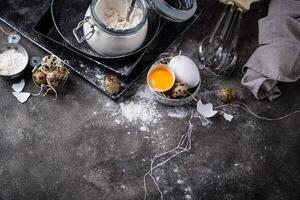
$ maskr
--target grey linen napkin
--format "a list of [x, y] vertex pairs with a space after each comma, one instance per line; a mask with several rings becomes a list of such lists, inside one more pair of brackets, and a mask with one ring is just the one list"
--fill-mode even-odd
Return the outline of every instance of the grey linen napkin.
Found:
[[251, 91], [258, 100], [266, 98], [271, 101], [279, 97], [281, 93], [277, 86], [278, 81], [281, 82], [295, 82], [300, 79], [300, 0], [271, 0], [269, 7], [268, 16], [259, 20], [259, 46], [245, 65], [243, 69], [245, 73], [241, 83]]

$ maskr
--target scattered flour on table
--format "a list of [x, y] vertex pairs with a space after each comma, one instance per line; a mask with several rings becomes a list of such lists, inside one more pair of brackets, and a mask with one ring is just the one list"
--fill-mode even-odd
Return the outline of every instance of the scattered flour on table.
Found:
[[117, 119], [116, 118], [115, 123], [120, 124], [121, 124], [121, 121]]
[[111, 111], [113, 117], [115, 116], [114, 122], [119, 125], [124, 123], [139, 124], [141, 132], [150, 132], [149, 126], [154, 124], [158, 124], [161, 120], [162, 116], [157, 107], [157, 103], [154, 99], [151, 93], [145, 84], [143, 85], [130, 101], [123, 102], [115, 106], [111, 105], [114, 103], [108, 103], [104, 106]]
[[[190, 111], [188, 107], [183, 106], [177, 107], [173, 107], [166, 110], [166, 113], [160, 113], [157, 103], [146, 85], [142, 85], [136, 94], [133, 96], [131, 100], [123, 102], [119, 104], [111, 103], [113, 102], [108, 102], [104, 107], [108, 108], [112, 116], [115, 117], [114, 122], [119, 125], [127, 124], [131, 124], [140, 125], [139, 131], [144, 132], [150, 132], [150, 126], [161, 123], [162, 118], [167, 116], [173, 118], [183, 119], [189, 117]], [[203, 126], [209, 126], [212, 122], [208, 119], [201, 116], [196, 111], [195, 117], [199, 118]], [[159, 130], [163, 130], [162, 126]]]
[[150, 132], [150, 129], [148, 127], [144, 126], [143, 125], [140, 129], [141, 131], [146, 132]]
[[104, 80], [105, 76], [104, 74], [99, 73], [94, 76], [99, 80]]
[[[153, 99], [152, 95], [146, 86], [144, 86], [140, 88], [140, 89], [135, 96], [134, 95], [133, 101], [126, 102], [124, 103], [120, 103], [120, 109], [122, 117], [126, 119], [127, 121], [132, 122], [138, 122], [144, 125], [157, 124], [160, 120], [162, 117], [157, 108], [156, 109], [157, 102]], [[145, 130], [144, 127], [143, 130]]]
[[188, 117], [190, 113], [189, 114], [189, 110], [184, 107], [177, 107], [173, 109], [168, 112], [168, 116], [172, 118], [177, 118], [182, 119]]
[[128, 121], [133, 122], [140, 121], [146, 123], [158, 123], [158, 118], [160, 115], [155, 108], [156, 107], [152, 107], [153, 105], [141, 102], [131, 102], [127, 103], [121, 103], [120, 106], [121, 112], [123, 117], [125, 117]]
[[192, 192], [192, 188], [190, 186], [186, 186], [188, 187], [184, 188], [184, 191], [187, 192]]

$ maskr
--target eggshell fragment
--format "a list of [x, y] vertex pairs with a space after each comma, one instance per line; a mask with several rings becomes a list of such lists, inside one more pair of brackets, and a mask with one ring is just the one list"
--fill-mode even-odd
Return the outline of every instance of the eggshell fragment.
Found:
[[200, 99], [197, 104], [197, 111], [203, 116], [207, 118], [210, 118], [214, 116], [219, 112], [214, 110], [213, 109], [213, 105], [211, 103], [205, 104], [204, 105]]
[[197, 86], [200, 82], [200, 74], [199, 70], [197, 66], [189, 57], [181, 55], [178, 55], [171, 59], [170, 64], [169, 62], [169, 67], [174, 71], [176, 78], [177, 81], [186, 84], [189, 88], [193, 88]]
[[19, 92], [13, 92], [13, 94], [17, 99], [20, 103], [25, 103], [27, 101], [31, 94], [26, 92], [22, 92], [18, 93]]
[[224, 113], [223, 116], [225, 119], [226, 120], [231, 122], [234, 117], [232, 115]]
[[24, 89], [25, 85], [25, 81], [23, 78], [20, 82], [12, 85], [12, 88], [15, 92], [19, 93]]

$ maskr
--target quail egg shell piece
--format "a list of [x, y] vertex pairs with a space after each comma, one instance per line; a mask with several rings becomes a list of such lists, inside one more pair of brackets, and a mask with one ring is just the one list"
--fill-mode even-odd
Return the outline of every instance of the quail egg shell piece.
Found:
[[214, 116], [219, 112], [213, 109], [213, 105], [211, 103], [205, 104], [204, 105], [200, 99], [197, 104], [197, 110], [200, 114], [206, 118], [210, 118]]
[[198, 68], [194, 61], [189, 58], [189, 57], [181, 55], [173, 57], [169, 63], [169, 67], [174, 71], [176, 78], [176, 80], [185, 84], [190, 88], [193, 88], [197, 86], [200, 82], [200, 73]]
[[232, 115], [224, 113], [223, 116], [225, 119], [226, 120], [231, 122], [234, 117]]
[[18, 93], [22, 92], [25, 86], [25, 80], [23, 79], [18, 83], [16, 83], [12, 85], [13, 90]]
[[13, 94], [17, 99], [20, 103], [25, 103], [27, 101], [31, 94], [26, 92], [22, 92], [18, 93], [19, 92], [13, 92]]

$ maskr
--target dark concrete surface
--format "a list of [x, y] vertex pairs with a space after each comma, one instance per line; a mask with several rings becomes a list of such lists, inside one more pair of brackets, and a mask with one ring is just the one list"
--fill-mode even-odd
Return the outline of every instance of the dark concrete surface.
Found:
[[[144, 194], [143, 185], [143, 177], [149, 168], [151, 159], [157, 153], [168, 150], [176, 146], [179, 138], [188, 129], [188, 116], [182, 119], [168, 116], [168, 112], [172, 112], [175, 108], [153, 103], [154, 107], [162, 116], [157, 123], [150, 123], [146, 125], [149, 131], [142, 131], [143, 123], [138, 121], [134, 123], [122, 118], [119, 108], [120, 102], [115, 103], [96, 90], [73, 72], [65, 87], [60, 90], [57, 101], [53, 101], [53, 96], [39, 97], [32, 97], [24, 104], [19, 104], [12, 94], [11, 83], [0, 79], [0, 200], [41, 200], [72, 199], [76, 200], [99, 199], [142, 199]], [[235, 118], [232, 122], [227, 122], [220, 116], [207, 121], [196, 118], [193, 122], [194, 127], [192, 148], [191, 152], [183, 154], [156, 170], [154, 174], [164, 194], [165, 199], [230, 200], [295, 200], [300, 198], [300, 135], [299, 114], [280, 121], [270, 122], [256, 119], [242, 110], [235, 108], [227, 108], [223, 111], [233, 114]], [[266, 15], [267, 2], [256, 4], [253, 10], [246, 14], [243, 20], [241, 35], [238, 49], [240, 57], [236, 70], [230, 80], [219, 80], [202, 69], [202, 101], [221, 105], [214, 95], [214, 91], [224, 86], [233, 86], [238, 90], [239, 100], [245, 103], [258, 114], [271, 117], [277, 117], [300, 108], [300, 83], [280, 84], [283, 96], [274, 102], [256, 101], [249, 91], [240, 85], [242, 75], [241, 68], [257, 45], [257, 20]], [[178, 48], [199, 63], [197, 49], [201, 38], [211, 30], [220, 7], [213, 1], [201, 1], [200, 6], [207, 8], [205, 15], [187, 34]], [[22, 44], [29, 52], [31, 56], [35, 55], [44, 56], [44, 52], [34, 45], [23, 39]], [[159, 199], [159, 194], [150, 180], [148, 180], [148, 199]], [[28, 71], [25, 91], [37, 92], [38, 88], [34, 85]], [[124, 98], [125, 103], [140, 101], [152, 101], [141, 95]], [[145, 84], [144, 78], [133, 88], [139, 88]], [[6, 36], [1, 33], [0, 41], [5, 42]], [[1, 22], [2, 27], [6, 28]]]

